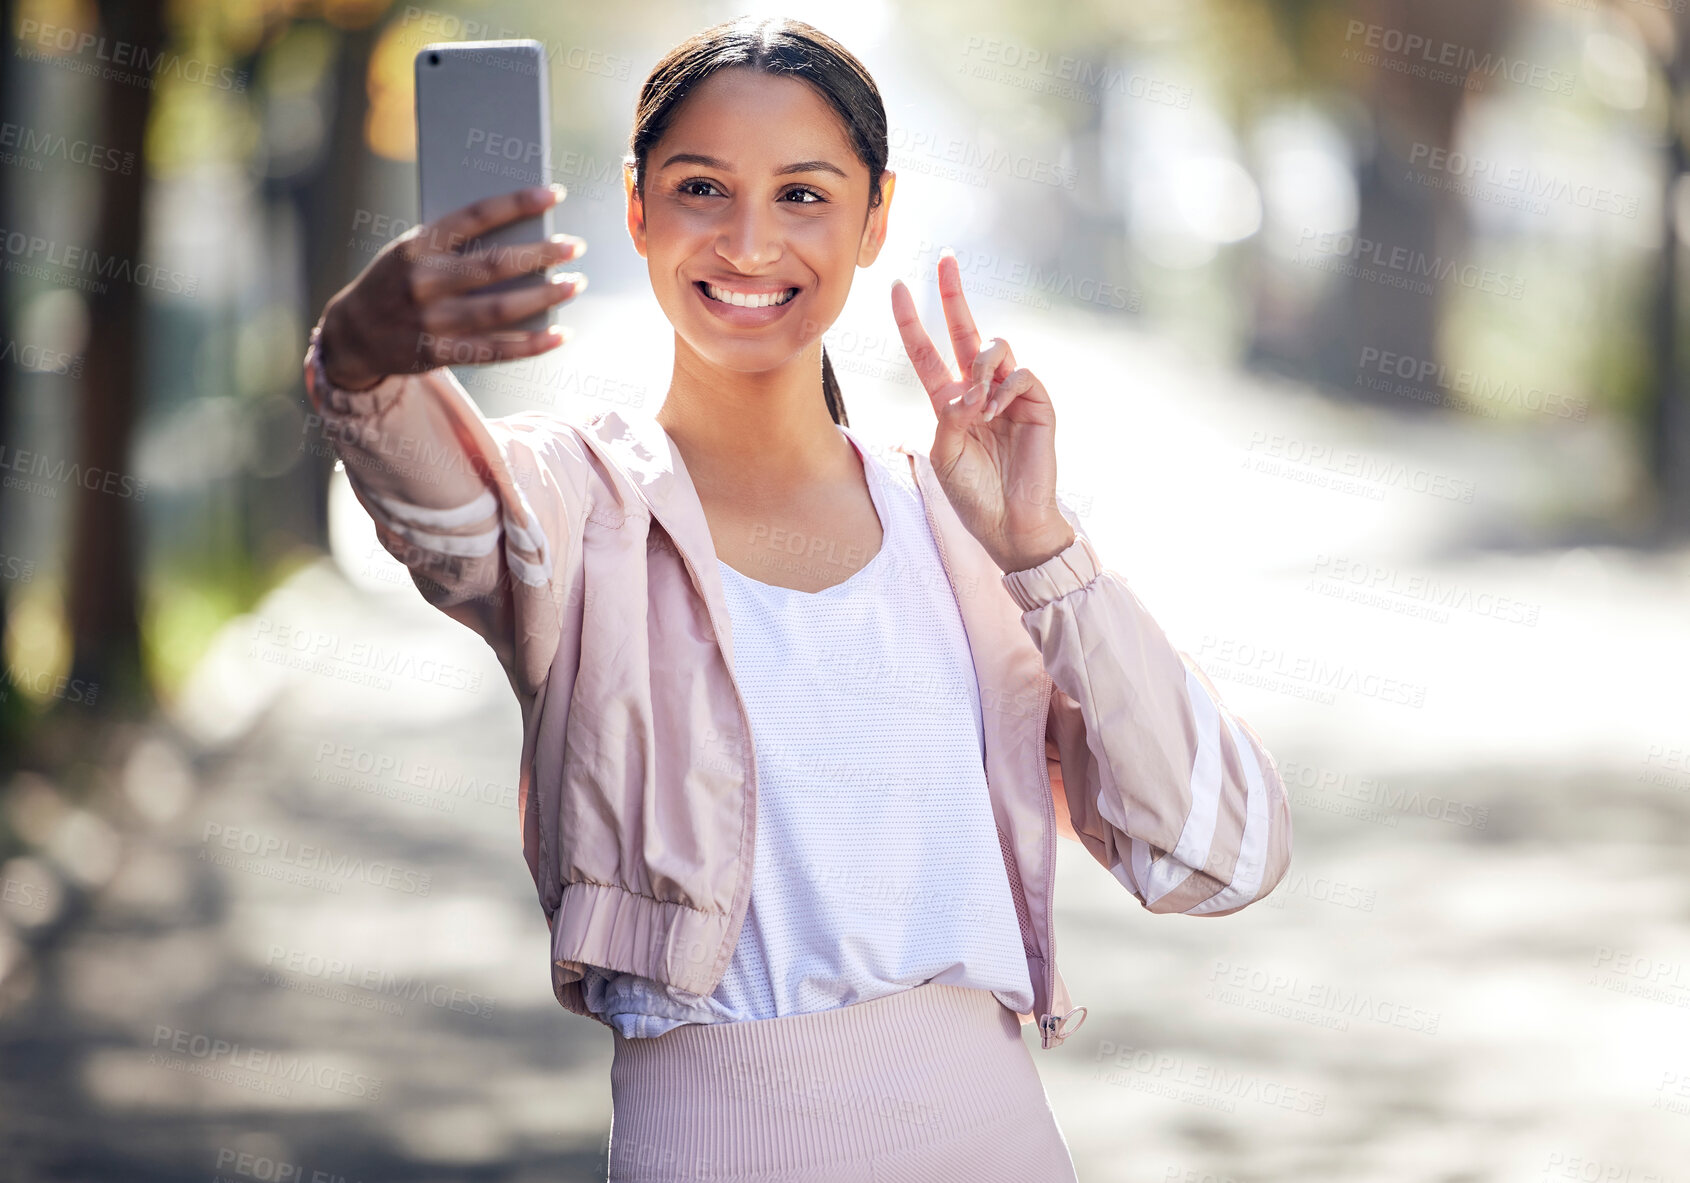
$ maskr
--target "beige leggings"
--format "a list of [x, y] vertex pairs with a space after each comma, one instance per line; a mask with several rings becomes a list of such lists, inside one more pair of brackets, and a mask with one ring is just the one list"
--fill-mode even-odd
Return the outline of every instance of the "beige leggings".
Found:
[[677, 1183], [706, 1180], [739, 1183], [961, 1183], [1077, 1183], [1074, 1168], [1014, 1014], [987, 991], [931, 982], [874, 1000], [809, 1014], [733, 1023], [684, 1025], [656, 1037], [627, 1039], [614, 1032], [609, 1183]]

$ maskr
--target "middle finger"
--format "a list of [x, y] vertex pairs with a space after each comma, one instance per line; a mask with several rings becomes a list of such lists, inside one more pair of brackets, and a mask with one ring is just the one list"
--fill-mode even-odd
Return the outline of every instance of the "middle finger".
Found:
[[432, 252], [418, 258], [416, 264], [421, 273], [420, 286], [425, 299], [468, 292], [508, 278], [539, 271], [585, 254], [586, 244], [583, 239], [559, 233], [546, 240], [513, 244], [490, 244], [462, 252]]
[[439, 335], [459, 335], [489, 330], [532, 315], [576, 296], [587, 286], [587, 277], [579, 273], [569, 272], [547, 277], [545, 282], [489, 293], [450, 297], [440, 302], [434, 315], [431, 331]]
[[966, 374], [980, 347], [979, 335], [967, 304], [963, 290], [959, 267], [955, 255], [946, 248], [946, 253], [941, 254], [938, 264], [938, 279], [942, 308], [951, 336], [958, 372]]

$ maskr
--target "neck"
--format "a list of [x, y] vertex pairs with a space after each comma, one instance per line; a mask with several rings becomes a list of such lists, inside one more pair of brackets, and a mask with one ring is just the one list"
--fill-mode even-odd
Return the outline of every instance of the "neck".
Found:
[[654, 418], [676, 444], [695, 483], [705, 486], [727, 480], [739, 488], [756, 487], [770, 492], [791, 488], [832, 476], [853, 461], [849, 442], [842, 439], [828, 411], [822, 389], [819, 341], [773, 369], [756, 372], [730, 371], [699, 356], [677, 335], [672, 380], [663, 405]]

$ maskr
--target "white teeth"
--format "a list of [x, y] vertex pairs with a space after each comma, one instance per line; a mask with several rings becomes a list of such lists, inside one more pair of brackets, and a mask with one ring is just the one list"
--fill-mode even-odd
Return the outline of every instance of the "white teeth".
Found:
[[703, 284], [707, 293], [712, 299], [742, 307], [759, 308], [786, 303], [795, 293], [795, 289], [788, 289], [779, 293], [756, 294], [748, 294], [717, 287], [707, 282]]

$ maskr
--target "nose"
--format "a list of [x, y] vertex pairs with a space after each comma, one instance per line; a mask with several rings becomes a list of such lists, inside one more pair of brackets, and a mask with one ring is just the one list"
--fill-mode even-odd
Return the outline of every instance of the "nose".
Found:
[[716, 253], [727, 263], [742, 273], [754, 274], [780, 258], [784, 251], [774, 211], [761, 201], [739, 201], [727, 212], [716, 243]]

